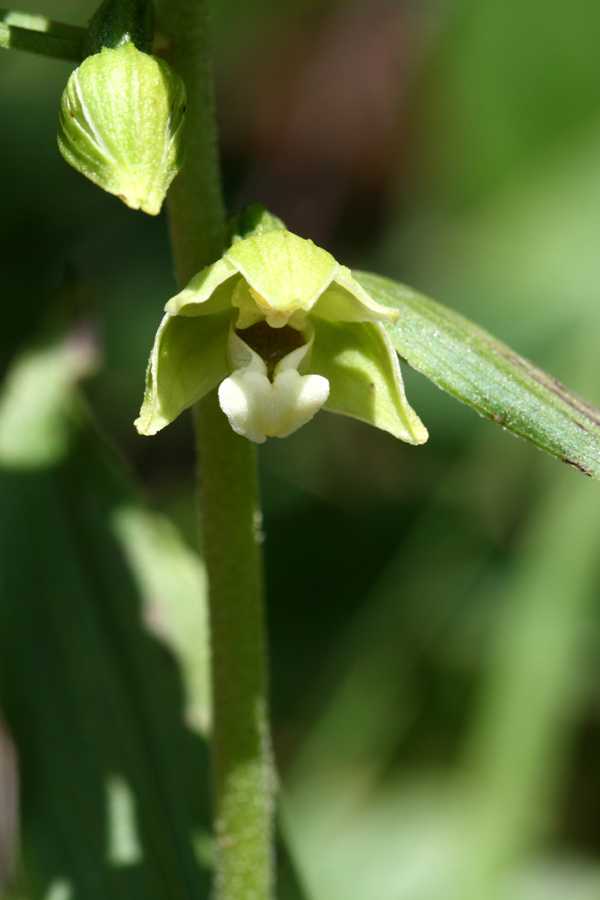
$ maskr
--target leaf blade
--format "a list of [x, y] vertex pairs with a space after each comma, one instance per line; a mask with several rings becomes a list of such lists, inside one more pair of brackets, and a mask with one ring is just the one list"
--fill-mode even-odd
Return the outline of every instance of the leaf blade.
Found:
[[354, 272], [354, 277], [379, 302], [399, 310], [401, 314], [396, 324], [384, 324], [397, 351], [406, 362], [449, 394], [509, 431], [590, 476], [600, 477], [600, 411], [528, 360], [520, 356], [490, 334], [462, 315], [392, 280], [370, 273]]
[[209, 894], [209, 874], [194, 850], [197, 835], [208, 831], [207, 753], [197, 725], [206, 723], [207, 684], [199, 683], [205, 672], [194, 672], [185, 633], [187, 615], [200, 611], [200, 621], [191, 636], [203, 645], [204, 576], [201, 562], [163, 519], [145, 508], [121, 463], [96, 432], [78, 393], [77, 383], [87, 363], [71, 337], [31, 349], [15, 360], [0, 395], [0, 494], [3, 499], [0, 534], [0, 702], [19, 755], [21, 798], [21, 854], [16, 885], [32, 898], [85, 897], [91, 900], [158, 900], [165, 896], [201, 900]]

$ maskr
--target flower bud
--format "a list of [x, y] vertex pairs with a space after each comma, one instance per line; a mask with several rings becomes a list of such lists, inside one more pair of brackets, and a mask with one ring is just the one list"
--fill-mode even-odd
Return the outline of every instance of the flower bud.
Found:
[[70, 77], [61, 101], [58, 142], [63, 157], [77, 170], [108, 192], [117, 195], [128, 206], [155, 215], [159, 212], [168, 187], [183, 165], [185, 155], [182, 138], [186, 96], [184, 83], [166, 62], [140, 50], [129, 40], [114, 48], [106, 47], [86, 58]]

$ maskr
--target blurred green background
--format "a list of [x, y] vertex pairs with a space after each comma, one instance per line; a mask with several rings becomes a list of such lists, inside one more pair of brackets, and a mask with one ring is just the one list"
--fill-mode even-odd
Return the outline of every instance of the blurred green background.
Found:
[[[323, 413], [286, 441], [269, 440], [261, 450], [274, 744], [282, 783], [280, 900], [589, 900], [600, 897], [600, 498], [596, 484], [483, 421], [404, 366], [408, 398], [431, 433], [425, 447], [410, 447], [357, 422]], [[207, 840], [202, 714], [183, 734], [181, 683], [200, 678], [181, 639], [166, 662], [159, 642], [144, 646], [135, 605], [147, 589], [130, 558], [125, 567], [106, 516], [134, 489], [158, 518], [166, 570], [155, 575], [169, 595], [169, 546], [177, 542], [178, 570], [186, 585], [199, 583], [191, 429], [188, 415], [152, 439], [138, 437], [132, 425], [141, 401], [147, 357], [165, 301], [175, 292], [166, 220], [132, 212], [69, 169], [55, 147], [58, 106], [69, 64], [0, 52], [0, 170], [1, 372], [29, 345], [58, 330], [63, 317], [82, 312], [101, 357], [74, 415], [82, 432], [53, 476], [3, 457], [0, 553], [1, 703], [20, 763], [24, 862], [16, 866], [19, 897], [67, 900], [95, 897], [206, 897]], [[214, 0], [215, 76], [226, 195], [231, 212], [247, 202], [262, 201], [294, 231], [325, 246], [345, 264], [394, 277], [468, 315], [591, 401], [600, 405], [600, 65], [598, 0], [277, 0]], [[62, 653], [94, 693], [94, 671], [151, 698], [142, 709], [121, 705], [123, 741], [97, 763], [102, 777], [123, 765], [142, 813], [156, 782], [167, 797], [140, 849], [122, 856], [117, 880], [93, 875], [94, 866], [108, 866], [101, 823], [88, 833], [99, 854], [48, 836], [79, 827], [59, 820], [49, 783], [67, 794], [94, 780], [83, 761], [114, 725], [107, 689], [62, 703]], [[173, 853], [188, 880], [160, 892], [132, 875], [152, 851], [194, 828], [196, 857]], [[0, 874], [13, 892], [15, 764], [7, 736], [0, 762]], [[103, 575], [118, 556], [132, 600], [121, 632], [106, 600], [114, 576]], [[90, 0], [42, 0], [29, 10], [83, 25], [95, 7]], [[103, 668], [73, 654], [87, 628], [106, 631]], [[89, 596], [103, 613], [74, 625], [67, 606]], [[90, 563], [91, 548], [102, 545], [95, 574], [84, 584], [64, 572]], [[63, 617], [46, 628], [40, 596], [58, 594]], [[73, 723], [82, 710], [91, 718], [85, 743]], [[48, 541], [60, 526], [52, 502], [70, 524], [62, 540]], [[127, 808], [127, 791], [115, 780], [108, 794]], [[129, 639], [145, 647], [123, 666]], [[90, 788], [86, 816], [105, 801]], [[87, 421], [90, 414], [102, 436], [102, 450]], [[98, 506], [89, 534], [79, 526]], [[136, 720], [136, 739], [128, 740], [128, 715]], [[148, 753], [146, 780], [135, 761]], [[156, 671], [168, 669], [157, 698]], [[160, 815], [171, 823], [161, 838]]]

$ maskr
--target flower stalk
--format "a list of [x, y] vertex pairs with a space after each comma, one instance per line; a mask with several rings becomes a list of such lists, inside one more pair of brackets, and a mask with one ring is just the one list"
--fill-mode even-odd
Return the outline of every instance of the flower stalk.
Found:
[[87, 28], [62, 23], [51, 20], [44, 16], [19, 12], [0, 8], [0, 48], [18, 50], [67, 61], [79, 62], [83, 59]]
[[256, 447], [248, 440], [233, 432], [214, 391], [195, 407], [203, 545], [210, 586], [210, 621], [213, 687], [212, 742], [215, 860], [215, 899], [220, 900], [270, 900], [273, 892], [274, 871], [273, 850], [274, 774], [268, 724], [265, 631], [263, 617], [263, 577], [259, 550], [260, 518], [257, 503]]

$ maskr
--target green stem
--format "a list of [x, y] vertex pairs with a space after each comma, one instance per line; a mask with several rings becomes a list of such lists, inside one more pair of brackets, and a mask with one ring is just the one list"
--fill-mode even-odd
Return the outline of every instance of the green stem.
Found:
[[219, 258], [224, 248], [226, 226], [217, 147], [212, 78], [211, 48], [206, 0], [162, 0], [159, 4], [159, 20], [162, 28], [173, 41], [164, 55], [185, 83], [187, 94], [186, 127], [187, 163], [170, 188], [168, 205], [176, 271], [179, 282], [182, 286], [200, 269]]
[[[266, 652], [265, 647], [261, 558], [256, 531], [258, 496], [255, 446], [232, 431], [213, 393], [198, 404], [195, 417], [201, 489], [200, 496], [204, 556], [208, 574], [211, 629], [213, 717], [212, 743], [215, 826], [216, 900], [269, 900], [273, 890], [273, 803], [274, 779], [267, 720]], [[167, 58], [185, 82], [188, 95], [186, 130], [187, 163], [170, 190], [168, 205], [176, 269], [182, 287], [200, 268], [220, 257], [225, 239], [225, 223], [217, 151], [207, 7], [203, 0], [165, 0], [159, 8], [160, 25], [173, 41]]]
[[154, 7], [151, 0], [105, 0], [90, 20], [86, 50], [87, 55], [98, 53], [105, 47], [114, 49], [126, 41], [131, 41], [140, 52], [151, 53], [154, 33]]
[[273, 868], [272, 836], [274, 776], [268, 729], [266, 690], [265, 643], [262, 601], [262, 573], [257, 541], [257, 507], [256, 448], [250, 441], [234, 433], [220, 408], [214, 392], [199, 405], [196, 411], [205, 561], [209, 567], [213, 702], [213, 750], [216, 856], [216, 897], [220, 900], [267, 900], [272, 896]]
[[14, 49], [69, 61], [80, 62], [84, 55], [84, 44], [87, 33], [87, 28], [69, 25], [50, 20], [43, 16], [18, 12], [0, 8], [0, 48]]

